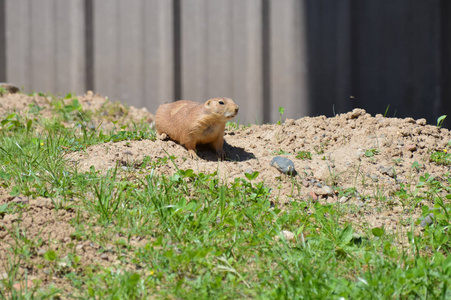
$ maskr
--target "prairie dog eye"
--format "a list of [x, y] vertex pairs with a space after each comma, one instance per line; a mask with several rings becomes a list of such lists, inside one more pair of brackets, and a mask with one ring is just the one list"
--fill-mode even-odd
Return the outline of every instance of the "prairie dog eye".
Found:
[[224, 101], [220, 100], [219, 103], [220, 105], [224, 105], [225, 104]]

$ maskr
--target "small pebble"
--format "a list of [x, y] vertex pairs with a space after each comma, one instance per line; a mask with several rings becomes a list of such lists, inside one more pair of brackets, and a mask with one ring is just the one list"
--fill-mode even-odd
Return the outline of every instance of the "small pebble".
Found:
[[432, 224], [433, 223], [434, 215], [435, 214], [431, 213], [425, 217], [421, 222], [421, 224], [420, 222], [421, 227], [425, 228], [427, 226]]
[[303, 186], [305, 187], [309, 187], [309, 183], [310, 183], [307, 179], [303, 179], [302, 182]]
[[295, 124], [295, 120], [293, 119], [286, 119], [285, 121], [285, 125], [291, 126]]
[[416, 145], [412, 144], [409, 144], [405, 146], [405, 149], [409, 151], [415, 151], [417, 149]]
[[349, 114], [349, 118], [351, 119], [358, 118], [360, 116], [365, 114], [366, 112], [365, 110], [357, 108], [356, 108]]
[[318, 197], [315, 192], [311, 191], [309, 192], [309, 196], [315, 203], [318, 199]]
[[18, 196], [16, 197], [12, 200], [12, 202], [17, 203], [23, 204], [27, 204], [29, 203], [29, 199], [28, 197]]
[[379, 180], [379, 176], [375, 175], [371, 175], [369, 176], [374, 182], [378, 182]]
[[424, 126], [424, 124], [425, 126], [427, 122], [426, 119], [422, 118], [417, 120], [416, 119], [416, 124]]
[[345, 203], [350, 200], [349, 199], [349, 198], [344, 196], [342, 196], [341, 198], [340, 196], [339, 203]]
[[387, 175], [390, 177], [394, 178], [395, 177], [395, 173], [393, 167], [382, 167], [380, 170], [382, 174]]
[[33, 281], [29, 279], [27, 279], [26, 282], [17, 282], [13, 284], [13, 289], [18, 290], [22, 290], [31, 289], [33, 286]]
[[333, 189], [328, 186], [327, 187], [326, 185], [322, 187], [323, 190], [327, 195], [332, 196], [334, 195], [334, 193]]
[[244, 173], [247, 174], [253, 174], [253, 169], [249, 168], [248, 168], [246, 169], [245, 169]]
[[270, 165], [274, 167], [281, 172], [281, 173], [286, 174], [293, 176], [297, 174], [294, 164], [290, 159], [278, 156], [274, 157], [270, 163]]
[[283, 234], [285, 239], [288, 240], [292, 240], [294, 237], [294, 233], [293, 233], [289, 231], [283, 230], [282, 233]]
[[59, 261], [61, 262], [58, 262], [58, 266], [61, 267], [66, 267], [67, 266], [67, 262], [63, 261]]

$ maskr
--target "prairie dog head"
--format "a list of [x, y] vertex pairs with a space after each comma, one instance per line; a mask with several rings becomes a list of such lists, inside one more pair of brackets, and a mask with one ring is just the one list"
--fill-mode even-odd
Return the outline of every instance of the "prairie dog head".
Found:
[[216, 98], [212, 98], [206, 101], [204, 105], [208, 112], [216, 115], [221, 116], [226, 119], [231, 119], [237, 115], [239, 108], [233, 101], [231, 98], [222, 97], [218, 97]]

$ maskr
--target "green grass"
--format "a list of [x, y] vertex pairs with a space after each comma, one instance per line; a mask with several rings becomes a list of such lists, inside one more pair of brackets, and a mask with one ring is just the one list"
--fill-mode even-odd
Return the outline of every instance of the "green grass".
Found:
[[[61, 117], [55, 120], [27, 119], [18, 115], [10, 115], [3, 119], [0, 134], [0, 185], [10, 191], [12, 195], [41, 196], [51, 198], [57, 210], [76, 211], [71, 224], [75, 229], [71, 241], [89, 241], [99, 246], [99, 252], [115, 254], [119, 263], [106, 266], [93, 264], [83, 265], [83, 258], [72, 252], [63, 256], [61, 250], [46, 250], [42, 267], [54, 276], [66, 280], [74, 297], [104, 299], [182, 298], [187, 299], [239, 299], [248, 298], [271, 299], [418, 299], [446, 299], [451, 297], [451, 267], [449, 223], [451, 219], [450, 190], [451, 176], [441, 180], [423, 173], [417, 188], [425, 190], [425, 196], [435, 200], [436, 206], [423, 209], [422, 218], [433, 212], [437, 222], [425, 228], [423, 237], [408, 232], [400, 233], [409, 238], [409, 247], [397, 247], [397, 235], [388, 233], [382, 228], [367, 228], [365, 232], [356, 235], [355, 225], [345, 221], [346, 207], [295, 200], [282, 210], [271, 206], [269, 187], [259, 180], [258, 171], [227, 184], [221, 181], [216, 174], [195, 173], [192, 169], [178, 170], [171, 176], [158, 175], [153, 169], [160, 164], [171, 164], [173, 156], [147, 162], [151, 169], [135, 180], [129, 180], [116, 168], [103, 174], [93, 168], [84, 174], [67, 162], [64, 153], [83, 150], [88, 146], [111, 141], [154, 139], [154, 134], [144, 128], [103, 133], [80, 126], [77, 132], [61, 123], [69, 121], [81, 123], [91, 116], [72, 100], [68, 108], [56, 101], [55, 110]], [[0, 280], [0, 298], [37, 299], [68, 295], [53, 285], [40, 286], [38, 282], [32, 289], [13, 290], [13, 283], [26, 281], [26, 276], [19, 274], [18, 269], [27, 265], [37, 256], [37, 249], [50, 243], [45, 237], [29, 237], [19, 218], [15, 230], [8, 233], [15, 238], [9, 249], [7, 262], [3, 262], [8, 276]], [[0, 219], [8, 214], [25, 213], [28, 205], [9, 204], [0, 206]], [[419, 195], [401, 188], [397, 197], [413, 208]], [[283, 230], [294, 233], [294, 240], [285, 240]], [[299, 153], [297, 159], [311, 159], [311, 153]], [[341, 195], [353, 195], [355, 190], [342, 190]], [[131, 243], [135, 238], [145, 242], [138, 244]], [[371, 148], [367, 156], [377, 155]], [[439, 195], [444, 191], [448, 195], [444, 198]], [[92, 230], [100, 226], [101, 232]]]
[[436, 151], [431, 154], [430, 160], [438, 164], [445, 165], [451, 165], [451, 153], [449, 153], [446, 151]]

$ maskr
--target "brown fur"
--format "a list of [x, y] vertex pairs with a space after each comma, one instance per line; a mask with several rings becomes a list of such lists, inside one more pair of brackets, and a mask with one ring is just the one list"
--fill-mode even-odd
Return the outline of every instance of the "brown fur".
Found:
[[196, 158], [197, 156], [195, 152], [196, 146], [200, 144], [205, 144], [210, 145], [221, 159], [225, 159], [225, 152], [223, 149], [225, 123], [237, 115], [239, 107], [229, 98], [212, 98], [203, 103], [199, 103], [187, 100], [180, 100], [172, 103], [162, 104], [158, 109], [155, 116], [155, 126], [159, 134], [166, 134], [171, 139], [185, 146], [189, 151], [191, 157]]

